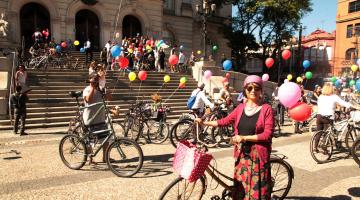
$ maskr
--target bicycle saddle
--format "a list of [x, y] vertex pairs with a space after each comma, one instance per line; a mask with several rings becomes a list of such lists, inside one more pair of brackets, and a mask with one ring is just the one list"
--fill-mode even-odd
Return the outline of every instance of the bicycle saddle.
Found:
[[73, 98], [77, 98], [81, 97], [83, 92], [81, 91], [75, 91], [77, 92], [73, 91], [70, 91], [69, 94], [69, 96]]

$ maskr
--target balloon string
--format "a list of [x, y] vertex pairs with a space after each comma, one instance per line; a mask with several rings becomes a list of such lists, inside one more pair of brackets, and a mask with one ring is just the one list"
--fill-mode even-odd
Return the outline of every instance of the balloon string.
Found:
[[172, 94], [163, 102], [165, 103], [176, 93], [179, 88], [178, 86], [173, 93], [172, 91]]
[[158, 90], [157, 89], [156, 95], [159, 91], [160, 90], [163, 88], [164, 84], [164, 82]]
[[116, 83], [115, 83], [113, 88], [111, 92], [112, 93], [114, 93], [115, 88], [120, 78], [120, 73], [118, 79], [117, 77]]
[[142, 84], [142, 82], [141, 80], [139, 87], [137, 95], [137, 100], [138, 102], [138, 98]]
[[114, 29], [114, 34], [113, 32], [114, 35], [113, 40], [115, 40], [116, 35], [116, 31], [119, 19], [121, 9], [122, 1], [123, 0], [121, 0], [119, 4], [117, 15], [117, 17]]

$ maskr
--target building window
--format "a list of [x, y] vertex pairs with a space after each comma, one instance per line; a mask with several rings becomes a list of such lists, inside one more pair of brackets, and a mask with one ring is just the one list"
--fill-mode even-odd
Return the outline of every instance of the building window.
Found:
[[353, 33], [353, 25], [348, 25], [347, 27], [347, 31], [346, 36], [347, 38], [351, 38]]
[[175, 0], [165, 0], [164, 3], [164, 10], [166, 14], [175, 14]]
[[360, 36], [360, 23], [358, 23], [356, 24], [355, 25], [354, 29], [355, 33], [354, 33], [356, 36]]
[[349, 7], [348, 11], [349, 13], [356, 12], [360, 11], [360, 0], [357, 0], [349, 3]]
[[351, 48], [347, 50], [345, 54], [345, 60], [351, 60], [351, 59], [356, 57], [355, 52], [355, 48]]

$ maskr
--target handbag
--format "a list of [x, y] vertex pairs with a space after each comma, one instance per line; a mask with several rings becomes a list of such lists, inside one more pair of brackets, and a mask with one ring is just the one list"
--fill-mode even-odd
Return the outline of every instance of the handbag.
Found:
[[173, 165], [174, 171], [176, 171], [179, 175], [185, 179], [187, 179], [190, 183], [195, 181], [201, 177], [204, 173], [210, 162], [213, 158], [212, 155], [208, 154], [197, 149], [196, 146], [187, 141], [181, 141], [177, 144], [177, 148], [176, 151], [174, 155]]

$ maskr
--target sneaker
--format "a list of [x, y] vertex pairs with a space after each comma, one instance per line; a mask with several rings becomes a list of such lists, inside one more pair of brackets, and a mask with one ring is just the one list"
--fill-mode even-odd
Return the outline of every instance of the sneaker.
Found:
[[28, 134], [24, 132], [25, 133], [20, 133], [20, 136], [24, 136], [28, 135]]

